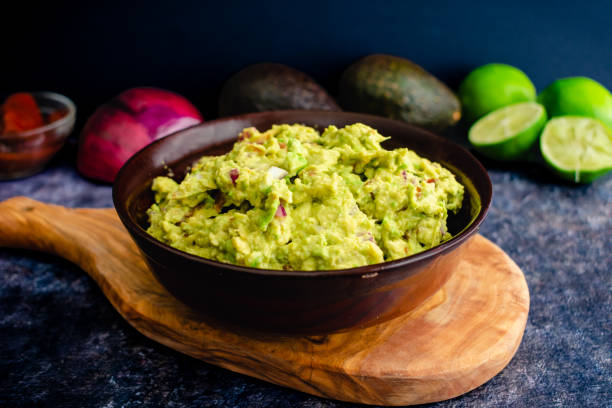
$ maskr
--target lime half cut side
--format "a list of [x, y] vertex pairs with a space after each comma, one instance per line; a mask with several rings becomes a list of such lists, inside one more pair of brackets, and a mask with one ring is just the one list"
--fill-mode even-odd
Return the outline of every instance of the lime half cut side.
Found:
[[547, 118], [546, 112], [543, 106], [535, 102], [523, 102], [501, 108], [490, 113], [479, 120], [470, 128], [468, 137], [470, 142], [476, 150], [486, 156], [497, 160], [510, 161], [521, 159], [528, 150], [533, 146], [546, 122]]
[[544, 130], [540, 142], [540, 147], [543, 158], [554, 172], [564, 179], [578, 183], [588, 183], [612, 170], [612, 131], [599, 120], [585, 117], [569, 116], [562, 116], [549, 121]]

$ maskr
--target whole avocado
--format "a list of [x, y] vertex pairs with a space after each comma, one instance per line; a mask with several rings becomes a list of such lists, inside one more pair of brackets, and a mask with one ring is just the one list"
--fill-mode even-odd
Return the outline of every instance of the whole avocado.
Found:
[[318, 84], [306, 74], [291, 67], [275, 63], [259, 63], [245, 68], [231, 77], [222, 88], [219, 100], [219, 116], [226, 116], [244, 113], [275, 110], [319, 110], [340, 111], [341, 109], [330, 95]]
[[456, 123], [461, 118], [461, 105], [454, 93], [443, 83], [415, 63], [403, 58], [389, 55], [376, 54], [367, 56], [355, 62], [347, 68], [341, 76], [339, 88], [339, 98], [341, 106], [345, 109], [353, 111], [369, 113], [400, 120], [434, 130], [441, 130]]

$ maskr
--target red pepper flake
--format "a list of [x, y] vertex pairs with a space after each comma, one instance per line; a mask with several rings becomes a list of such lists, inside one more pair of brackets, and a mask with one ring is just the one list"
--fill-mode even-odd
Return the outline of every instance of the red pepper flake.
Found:
[[20, 132], [34, 129], [42, 126], [45, 124], [38, 106], [34, 98], [31, 94], [22, 92], [13, 94], [8, 97], [2, 106], [3, 133]]
[[287, 143], [279, 142], [279, 147], [282, 149], [286, 148], [287, 145], [285, 144]]
[[435, 179], [431, 178], [427, 180], [427, 183], [435, 183], [436, 181]]
[[236, 185], [236, 181], [239, 176], [239, 172], [238, 169], [234, 169], [236, 168], [232, 169], [231, 169], [229, 173], [231, 179], [234, 186]]

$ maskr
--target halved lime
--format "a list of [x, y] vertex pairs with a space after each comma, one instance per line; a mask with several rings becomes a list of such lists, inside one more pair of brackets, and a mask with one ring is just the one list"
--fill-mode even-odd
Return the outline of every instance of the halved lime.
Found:
[[552, 170], [562, 178], [577, 183], [587, 183], [612, 170], [612, 131], [599, 120], [585, 117], [571, 116], [562, 116], [549, 121], [542, 134], [540, 141], [540, 148], [543, 157]]
[[543, 106], [535, 102], [523, 102], [504, 107], [490, 113], [479, 120], [470, 128], [468, 136], [470, 142], [476, 150], [486, 156], [497, 160], [510, 161], [524, 158], [524, 155], [536, 141], [547, 120], [546, 112]]

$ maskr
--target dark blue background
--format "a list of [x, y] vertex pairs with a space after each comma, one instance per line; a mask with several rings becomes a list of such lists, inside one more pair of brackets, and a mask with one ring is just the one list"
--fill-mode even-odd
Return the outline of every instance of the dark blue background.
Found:
[[111, 1], [92, 6], [87, 2], [46, 2], [43, 6], [22, 5], [20, 10], [2, 14], [1, 91], [34, 90], [54, 90], [72, 97], [79, 107], [81, 120], [97, 106], [126, 88], [141, 85], [155, 85], [182, 93], [199, 106], [208, 119], [216, 116], [216, 101], [221, 85], [231, 74], [249, 64], [264, 61], [285, 63], [308, 73], [334, 93], [338, 77], [344, 68], [358, 57], [373, 53], [388, 53], [412, 59], [453, 87], [474, 67], [489, 62], [505, 62], [523, 69], [540, 89], [557, 77], [588, 75], [612, 89], [612, 1], [560, 2], [506, 1], [501, 5], [472, 1], [435, 2], [387, 1], [312, 1], [308, 2], [260, 1], [178, 2], [174, 1], [126, 2]]

